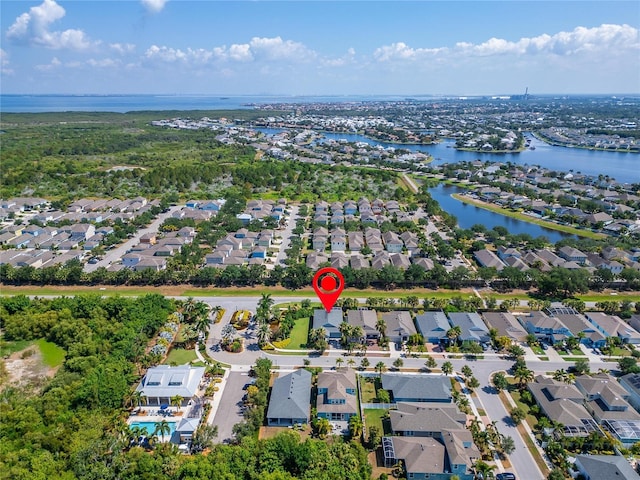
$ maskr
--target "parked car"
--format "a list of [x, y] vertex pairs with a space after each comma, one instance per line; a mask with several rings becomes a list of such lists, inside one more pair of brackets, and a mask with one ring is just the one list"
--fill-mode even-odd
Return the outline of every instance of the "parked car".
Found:
[[496, 474], [496, 480], [516, 480], [516, 478], [514, 474], [510, 472], [506, 472], [504, 473], [500, 473]]

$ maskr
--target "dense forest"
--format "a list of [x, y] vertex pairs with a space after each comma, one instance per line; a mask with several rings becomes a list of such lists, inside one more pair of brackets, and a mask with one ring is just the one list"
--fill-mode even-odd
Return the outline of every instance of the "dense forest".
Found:
[[3, 167], [0, 177], [0, 198], [23, 195], [38, 196], [58, 200], [63, 206], [66, 201], [88, 196], [126, 198], [141, 196], [156, 198], [172, 194], [200, 198], [219, 198], [238, 191], [248, 198], [255, 194], [271, 194], [295, 200], [333, 199], [338, 190], [342, 196], [352, 193], [391, 198], [397, 189], [395, 173], [380, 169], [336, 167], [292, 162], [258, 160], [254, 147], [247, 145], [226, 145], [215, 138], [220, 132], [209, 130], [186, 130], [170, 129], [149, 125], [151, 120], [181, 116], [220, 118], [229, 115], [250, 118], [258, 113], [217, 111], [213, 112], [134, 112], [125, 114], [75, 113], [43, 114], [4, 114], [0, 126], [2, 130], [0, 156]]
[[11, 385], [3, 362], [0, 371], [0, 478], [20, 480], [85, 479], [245, 479], [250, 480], [279, 479], [369, 479], [371, 472], [364, 449], [359, 443], [308, 439], [302, 442], [296, 432], [286, 432], [268, 440], [257, 440], [254, 430], [236, 445], [215, 445], [201, 454], [183, 455], [172, 445], [159, 443], [151, 447], [130, 446], [128, 429], [124, 421], [130, 392], [144, 371], [146, 346], [176, 307], [173, 301], [158, 295], [150, 295], [134, 299], [92, 295], [51, 299], [30, 299], [24, 296], [0, 298], [0, 326], [5, 334], [1, 344], [4, 352], [9, 346], [43, 338], [64, 350], [64, 361], [54, 375], [22, 386]]

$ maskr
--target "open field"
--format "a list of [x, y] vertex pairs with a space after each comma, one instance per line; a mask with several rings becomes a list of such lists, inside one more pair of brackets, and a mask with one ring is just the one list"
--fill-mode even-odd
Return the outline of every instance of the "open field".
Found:
[[309, 318], [301, 318], [296, 320], [295, 319], [295, 324], [290, 334], [290, 338], [291, 340], [287, 348], [291, 350], [302, 349], [307, 348], [307, 343], [309, 328]]
[[55, 368], [59, 366], [63, 363], [65, 356], [65, 350], [62, 348], [54, 344], [43, 339], [40, 339], [35, 342], [37, 345], [42, 355], [42, 360], [44, 364], [51, 368]]
[[197, 356], [194, 349], [188, 350], [180, 348], [172, 348], [164, 363], [167, 364], [171, 364], [180, 365], [187, 364], [197, 359]]

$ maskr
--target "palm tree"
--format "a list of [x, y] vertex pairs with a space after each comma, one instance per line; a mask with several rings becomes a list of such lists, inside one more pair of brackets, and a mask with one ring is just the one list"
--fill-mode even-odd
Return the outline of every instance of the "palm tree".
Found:
[[566, 381], [566, 377], [568, 372], [564, 369], [559, 369], [554, 372], [553, 377], [554, 380], [564, 382]]
[[166, 435], [167, 435], [171, 432], [171, 428], [169, 424], [166, 420], [165, 421], [164, 419], [159, 422], [156, 423], [156, 425], [155, 429], [153, 433], [154, 436], [158, 434], [160, 434], [162, 438], [163, 443]]
[[474, 465], [474, 469], [476, 473], [476, 475], [481, 476], [481, 478], [487, 478], [487, 475], [495, 469], [496, 467], [488, 464], [484, 462], [481, 460], [477, 460]]
[[379, 361], [375, 366], [375, 371], [379, 373], [380, 377], [381, 377], [382, 374], [387, 368], [383, 361]]
[[182, 403], [184, 399], [181, 395], [176, 395], [172, 397], [171, 398], [171, 405], [177, 407], [178, 412], [180, 412], [180, 408]]
[[340, 368], [342, 365], [344, 361], [341, 357], [339, 357], [335, 359], [336, 369]]
[[534, 378], [534, 372], [526, 367], [522, 367], [517, 369], [514, 373], [514, 377], [519, 384], [520, 388], [524, 388], [525, 384], [532, 382]]
[[141, 408], [142, 404], [146, 404], [147, 398], [143, 393], [142, 391], [136, 390], [131, 394], [132, 402], [133, 400], [138, 407], [139, 408]]
[[349, 418], [349, 428], [350, 434], [352, 438], [356, 438], [362, 434], [363, 428], [363, 423], [361, 419], [358, 415], [354, 415]]
[[386, 329], [387, 327], [386, 322], [383, 318], [379, 318], [376, 323], [375, 329], [379, 332], [381, 337], [386, 337]]
[[349, 358], [347, 362], [347, 364], [349, 368], [353, 368], [356, 362], [355, 361], [353, 358]]
[[219, 305], [215, 305], [217, 306], [212, 307], [210, 311], [210, 314], [213, 319], [214, 322], [217, 322], [220, 312], [222, 312], [223, 308]]
[[451, 374], [453, 371], [453, 366], [451, 362], [447, 361], [443, 363], [441, 368], [444, 374], [447, 375]]
[[437, 363], [435, 359], [431, 356], [428, 356], [427, 360], [425, 361], [425, 365], [427, 369], [431, 370], [437, 367]]
[[259, 346], [262, 347], [268, 343], [271, 337], [271, 330], [269, 324], [263, 321], [259, 326], [256, 334]]
[[446, 334], [449, 340], [449, 344], [451, 344], [455, 339], [456, 343], [458, 338], [461, 334], [461, 330], [460, 326], [455, 326], [448, 330]]
[[365, 357], [363, 358], [362, 359], [360, 365], [361, 369], [364, 370], [368, 367], [369, 367], [370, 363], [368, 359]]

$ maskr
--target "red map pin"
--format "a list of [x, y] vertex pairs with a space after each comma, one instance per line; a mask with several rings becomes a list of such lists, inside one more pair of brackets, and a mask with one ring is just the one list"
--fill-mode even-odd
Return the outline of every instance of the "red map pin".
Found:
[[344, 277], [337, 269], [330, 267], [326, 267], [317, 271], [313, 279], [312, 285], [317, 295], [321, 301], [327, 312], [330, 312], [342, 292], [344, 288]]

